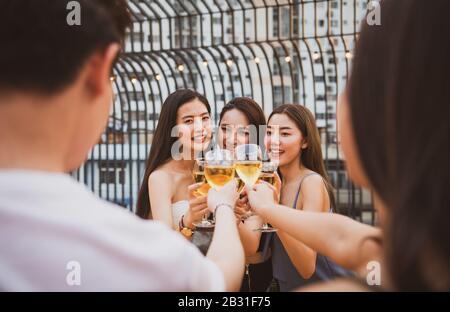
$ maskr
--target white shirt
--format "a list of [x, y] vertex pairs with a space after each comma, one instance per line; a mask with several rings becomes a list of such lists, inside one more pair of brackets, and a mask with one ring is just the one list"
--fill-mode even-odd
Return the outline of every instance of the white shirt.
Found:
[[7, 291], [225, 291], [224, 276], [215, 264], [203, 256], [195, 247], [179, 234], [160, 222], [143, 220], [120, 207], [99, 199], [84, 186], [65, 174], [11, 170], [0, 170], [0, 290]]

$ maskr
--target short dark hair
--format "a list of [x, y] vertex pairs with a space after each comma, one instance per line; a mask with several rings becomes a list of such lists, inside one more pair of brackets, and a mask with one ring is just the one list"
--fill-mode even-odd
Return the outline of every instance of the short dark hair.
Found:
[[68, 26], [67, 17], [71, 10], [67, 9], [69, 0], [0, 0], [0, 92], [11, 91], [30, 91], [45, 94], [52, 94], [58, 92], [75, 80], [83, 64], [96, 50], [104, 48], [112, 42], [122, 43], [125, 35], [125, 31], [131, 21], [126, 0], [77, 0], [81, 8], [81, 25]]

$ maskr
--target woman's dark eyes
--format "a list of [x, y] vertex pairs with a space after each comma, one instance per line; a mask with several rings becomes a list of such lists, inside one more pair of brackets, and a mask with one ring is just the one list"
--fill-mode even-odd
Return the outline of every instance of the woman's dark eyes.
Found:
[[[185, 119], [184, 123], [188, 124], [193, 123], [194, 119]], [[201, 120], [206, 121], [210, 119], [210, 118], [209, 116], [205, 116], [201, 118], [203, 119]]]
[[247, 135], [250, 133], [245, 129], [239, 129], [238, 132], [239, 135]]
[[[266, 135], [269, 136], [273, 135], [272, 134], [272, 132], [270, 131], [266, 131]], [[288, 136], [291, 134], [287, 133], [280, 133], [281, 136]]]

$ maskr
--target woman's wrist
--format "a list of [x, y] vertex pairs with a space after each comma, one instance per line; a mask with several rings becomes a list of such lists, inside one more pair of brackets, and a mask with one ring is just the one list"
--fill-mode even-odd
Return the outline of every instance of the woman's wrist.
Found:
[[191, 218], [191, 216], [189, 212], [188, 212], [182, 216], [181, 221], [182, 225], [187, 228], [193, 229], [193, 222]]
[[216, 220], [216, 217], [219, 211], [222, 210], [226, 210], [224, 209], [231, 211], [232, 215], [236, 215], [234, 213], [234, 207], [231, 205], [227, 203], [220, 203], [215, 206], [213, 213], [213, 219]]
[[256, 213], [264, 219], [266, 219], [266, 217], [274, 207], [274, 206], [278, 205], [275, 203], [272, 203], [268, 204], [260, 205], [256, 210], [255, 208]]

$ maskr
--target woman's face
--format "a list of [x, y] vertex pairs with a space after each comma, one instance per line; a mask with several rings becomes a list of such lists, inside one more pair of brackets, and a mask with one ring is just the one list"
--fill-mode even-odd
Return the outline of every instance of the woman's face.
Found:
[[300, 130], [294, 122], [285, 114], [275, 114], [269, 120], [266, 132], [265, 141], [266, 150], [268, 151], [269, 156], [272, 161], [278, 162], [280, 167], [290, 164], [294, 161], [299, 162], [301, 150], [306, 148], [307, 144]]
[[244, 113], [237, 109], [231, 109], [224, 114], [219, 126], [218, 137], [218, 142], [219, 146], [223, 149], [227, 149], [234, 152], [235, 147], [241, 144], [248, 144], [250, 139], [249, 122], [247, 118]]
[[188, 146], [188, 150], [195, 152], [199, 152], [206, 149], [211, 139], [211, 124], [210, 115], [205, 105], [199, 99], [194, 99], [178, 108], [177, 119], [178, 132], [180, 137], [180, 141], [184, 148]]

